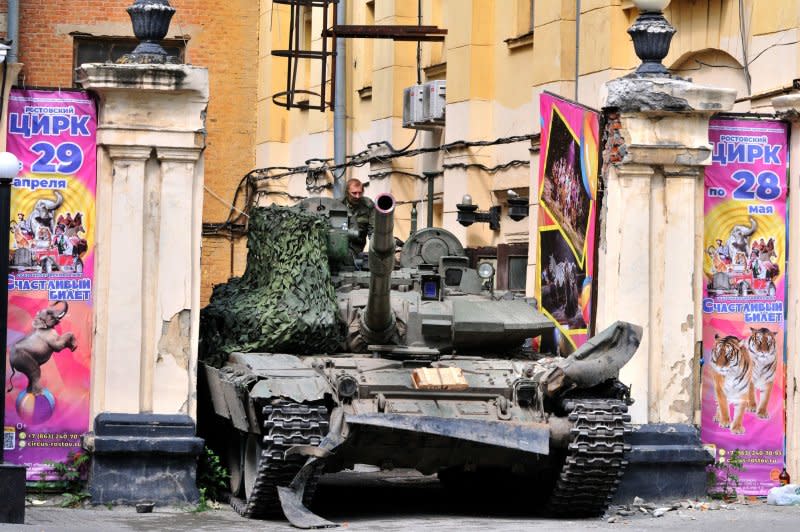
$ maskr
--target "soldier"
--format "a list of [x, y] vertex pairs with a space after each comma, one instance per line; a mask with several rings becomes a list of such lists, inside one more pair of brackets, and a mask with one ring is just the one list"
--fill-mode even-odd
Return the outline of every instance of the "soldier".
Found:
[[364, 187], [360, 180], [354, 178], [347, 180], [346, 195], [346, 203], [348, 210], [348, 222], [349, 228], [358, 228], [358, 237], [350, 239], [350, 249], [355, 257], [364, 250], [367, 238], [372, 232], [374, 220], [374, 204], [371, 199], [363, 196], [363, 191]]

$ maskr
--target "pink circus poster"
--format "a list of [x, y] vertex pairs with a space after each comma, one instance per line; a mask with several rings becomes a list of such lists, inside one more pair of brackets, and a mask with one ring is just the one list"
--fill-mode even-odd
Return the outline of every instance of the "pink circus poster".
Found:
[[597, 217], [599, 113], [545, 91], [540, 97], [541, 123], [541, 142], [537, 188], [539, 199], [536, 293], [541, 309], [556, 325], [552, 338], [542, 338], [542, 347], [553, 353], [569, 354], [588, 340], [592, 330], [592, 289], [595, 272], [595, 240]]
[[783, 122], [766, 120], [719, 119], [710, 121], [709, 139], [713, 146], [713, 164], [706, 169], [704, 209], [705, 214], [704, 257], [702, 404], [701, 439], [718, 461], [724, 462], [737, 450], [744, 463], [738, 492], [748, 495], [765, 495], [771, 487], [778, 485], [778, 475], [784, 463], [785, 330], [787, 163], [787, 126]]
[[80, 451], [80, 438], [89, 428], [90, 365], [93, 316], [92, 308], [96, 172], [96, 115], [94, 103], [86, 93], [73, 91], [12, 90], [8, 107], [8, 151], [15, 154], [23, 164], [23, 169], [12, 183], [8, 292], [9, 296], [6, 381], [4, 385], [5, 407], [4, 447], [6, 461], [28, 466], [28, 480], [38, 480], [51, 473], [46, 461], [63, 462], [71, 452]]

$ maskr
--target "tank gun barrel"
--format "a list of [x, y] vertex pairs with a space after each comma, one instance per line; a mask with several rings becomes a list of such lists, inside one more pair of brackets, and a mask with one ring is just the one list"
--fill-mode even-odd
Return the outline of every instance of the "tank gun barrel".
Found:
[[391, 308], [390, 292], [391, 286], [391, 273], [394, 266], [395, 242], [393, 233], [394, 227], [394, 214], [396, 202], [391, 194], [385, 193], [377, 196], [375, 200], [375, 221], [369, 249], [369, 259], [370, 277], [368, 301], [361, 322], [361, 334], [366, 342], [379, 344], [388, 342], [389, 338], [394, 334], [396, 326], [395, 317]]

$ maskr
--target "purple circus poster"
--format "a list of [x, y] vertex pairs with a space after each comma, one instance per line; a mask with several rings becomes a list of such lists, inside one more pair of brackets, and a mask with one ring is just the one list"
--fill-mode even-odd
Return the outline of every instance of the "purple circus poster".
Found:
[[540, 96], [541, 124], [541, 142], [538, 179], [539, 203], [536, 293], [541, 309], [556, 325], [552, 338], [542, 338], [542, 346], [549, 351], [563, 355], [569, 354], [587, 341], [592, 329], [592, 286], [595, 273], [595, 239], [597, 212], [599, 141], [599, 113], [546, 92]]
[[738, 450], [746, 468], [740, 475], [739, 494], [764, 496], [770, 488], [778, 484], [777, 478], [784, 462], [785, 331], [787, 155], [787, 126], [780, 121], [719, 119], [710, 121], [709, 139], [713, 146], [713, 163], [706, 169], [704, 209], [705, 217], [704, 264], [702, 403], [702, 440], [718, 461], [724, 461]]
[[90, 366], [93, 317], [92, 302], [96, 177], [96, 113], [93, 101], [84, 92], [24, 90], [11, 90], [8, 108], [8, 151], [15, 154], [23, 164], [22, 171], [12, 184], [8, 291], [9, 299], [6, 381], [4, 385], [5, 409], [4, 446], [6, 461], [28, 466], [28, 480], [38, 480], [51, 472], [45, 461], [64, 462], [69, 454], [80, 450], [80, 436], [88, 430], [89, 419]]

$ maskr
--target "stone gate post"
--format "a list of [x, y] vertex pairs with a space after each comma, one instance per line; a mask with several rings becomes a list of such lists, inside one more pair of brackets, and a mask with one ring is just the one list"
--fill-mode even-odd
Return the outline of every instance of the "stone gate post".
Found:
[[[786, 355], [786, 467], [793, 477], [794, 483], [800, 471], [800, 391], [797, 386], [800, 376], [800, 303], [800, 279], [796, 265], [800, 264], [800, 205], [799, 201], [789, 201], [788, 210], [788, 246], [787, 261], [789, 266], [787, 280]], [[772, 100], [773, 108], [780, 117], [791, 122], [789, 154], [790, 187], [796, 187], [800, 168], [800, 92], [777, 97]]]
[[633, 384], [634, 404], [631, 408], [633, 423], [693, 423], [696, 400], [696, 342], [701, 339], [702, 248], [703, 222], [702, 202], [704, 167], [711, 163], [711, 148], [708, 141], [708, 122], [712, 113], [730, 110], [735, 96], [734, 90], [698, 86], [687, 81], [668, 77], [639, 77], [632, 75], [607, 82], [604, 105], [608, 118], [610, 148], [606, 153], [604, 231], [600, 246], [598, 331], [619, 318], [644, 326], [643, 341], [633, 360], [622, 370], [622, 380]]
[[736, 94], [733, 90], [703, 87], [667, 75], [643, 77], [635, 74], [607, 82], [604, 100], [608, 141], [604, 159], [605, 202], [603, 207], [598, 266], [598, 331], [620, 318], [643, 326], [643, 340], [633, 359], [621, 371], [620, 379], [631, 384], [634, 402], [630, 410], [635, 429], [628, 439], [633, 447], [628, 457], [630, 464], [617, 494], [617, 502], [629, 502], [636, 496], [648, 498], [698, 496], [706, 492], [705, 466], [711, 459], [702, 447], [694, 421], [699, 402], [698, 341], [702, 339], [702, 262], [704, 167], [711, 162], [711, 147], [708, 141], [708, 123], [712, 113], [730, 110]]
[[160, 502], [190, 502], [196, 500], [195, 463], [203, 441], [195, 437], [197, 348], [198, 344], [201, 221], [203, 176], [204, 120], [208, 99], [208, 70], [187, 65], [153, 64], [85, 64], [79, 68], [79, 82], [98, 97], [98, 159], [95, 327], [92, 378], [91, 413], [95, 430], [84, 439], [84, 445], [93, 455], [90, 488], [93, 503], [133, 503], [144, 499]]

